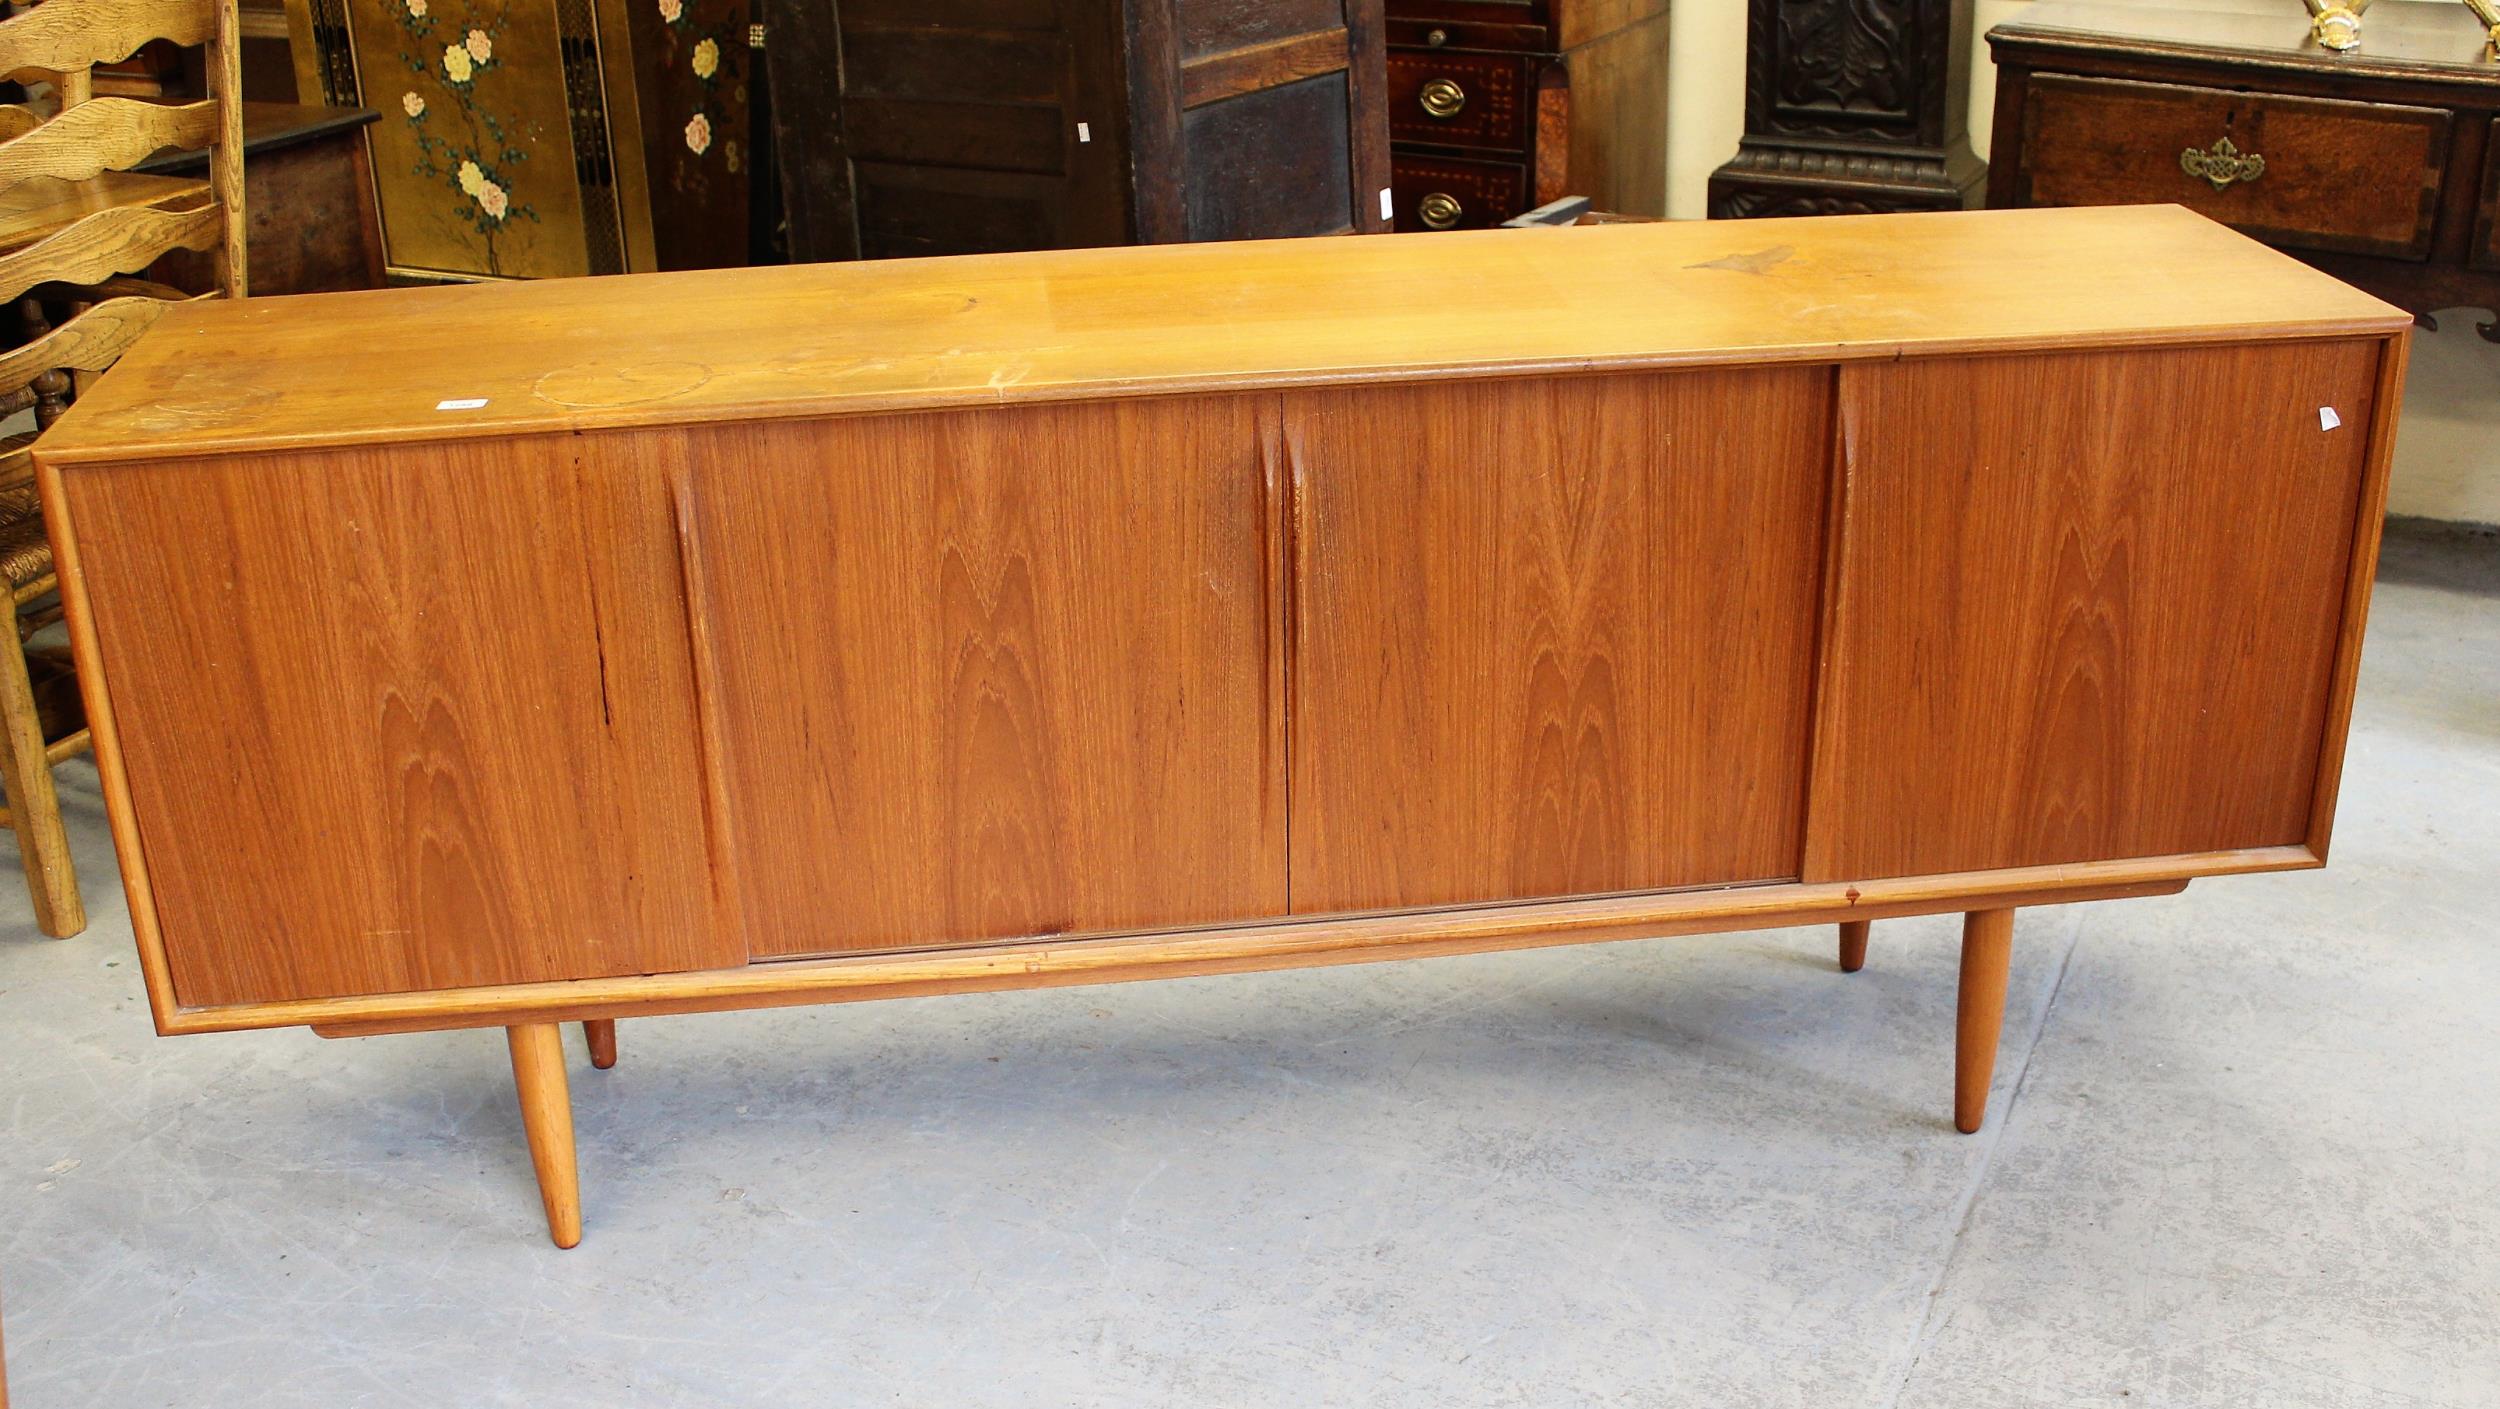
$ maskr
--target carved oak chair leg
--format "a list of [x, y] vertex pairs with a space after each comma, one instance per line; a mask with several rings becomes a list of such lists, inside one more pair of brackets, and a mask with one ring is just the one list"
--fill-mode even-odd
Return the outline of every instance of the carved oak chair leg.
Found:
[[615, 1020], [606, 1020], [585, 1020], [583, 1026], [593, 1067], [600, 1070], [612, 1069], [617, 1059]]
[[1839, 924], [1839, 967], [1843, 973], [1854, 973], [1863, 968], [1871, 925], [1870, 921], [1844, 921]]
[[1966, 913], [1959, 981], [1954, 1113], [1955, 1127], [1963, 1133], [1977, 1133], [1984, 1121], [2006, 1001], [2014, 910], [1998, 909]]
[[572, 1248], [582, 1239], [582, 1225], [571, 1109], [559, 1023], [536, 1023], [511, 1026], [507, 1030], [521, 1112], [553, 1242], [560, 1248]]

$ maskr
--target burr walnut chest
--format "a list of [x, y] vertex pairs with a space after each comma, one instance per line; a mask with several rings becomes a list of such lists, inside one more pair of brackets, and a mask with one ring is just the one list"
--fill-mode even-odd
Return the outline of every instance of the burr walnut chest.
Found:
[[1966, 914], [1955, 1120], [1983, 1115], [2015, 907], [2175, 891], [2196, 876], [2322, 865], [2334, 809], [2406, 344], [2403, 313], [2180, 208], [2109, 208], [1643, 225], [1087, 250], [336, 294], [179, 307], [55, 427], [36, 451], [154, 1019], [166, 1034], [303, 1024], [329, 1035], [506, 1027], [552, 1230], [568, 1246], [581, 1229], [559, 1023], [583, 1020], [605, 1066], [622, 1016], [1237, 971], [1804, 923], [1838, 923], [1847, 968], [1883, 916]]
[[[2500, 222], [2500, 73], [2481, 25], [2464, 4], [2388, 0], [2368, 10], [2360, 48], [2341, 54], [2316, 45], [2300, 7], [2263, 0], [2203, 0], [2177, 7], [2116, 7], [2047, 0], [1987, 34], [2000, 78], [1987, 195], [1991, 206], [2098, 205], [2175, 200], [2424, 316], [2453, 306], [2500, 310]], [[2500, 326], [2484, 323], [2483, 336], [2500, 339]]]

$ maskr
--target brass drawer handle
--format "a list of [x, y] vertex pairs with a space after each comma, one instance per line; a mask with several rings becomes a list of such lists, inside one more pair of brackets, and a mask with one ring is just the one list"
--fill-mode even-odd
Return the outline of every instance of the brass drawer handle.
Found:
[[1419, 201], [1417, 209], [1419, 221], [1428, 229], [1445, 230], [1454, 227], [1464, 215], [1462, 204], [1456, 197], [1444, 192], [1434, 192], [1426, 195]]
[[1466, 93], [1458, 83], [1448, 78], [1435, 78], [1422, 85], [1419, 91], [1419, 103], [1425, 113], [1435, 118], [1446, 119], [1457, 115], [1466, 105]]
[[2252, 182], [2262, 176], [2266, 168], [2265, 160], [2260, 154], [2240, 152], [2227, 136], [2218, 139], [2208, 150], [2184, 149], [2179, 159], [2181, 167], [2190, 176], [2208, 180], [2218, 192], [2236, 182]]

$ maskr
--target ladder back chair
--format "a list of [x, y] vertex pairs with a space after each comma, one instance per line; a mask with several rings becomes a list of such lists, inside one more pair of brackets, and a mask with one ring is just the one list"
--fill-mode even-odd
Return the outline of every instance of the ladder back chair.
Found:
[[[47, 742], [40, 724], [25, 652], [27, 638], [60, 618], [54, 565], [32, 472], [31, 445], [72, 400], [79, 384], [110, 366], [182, 293], [135, 277], [174, 249], [214, 252], [217, 293], [236, 298], [246, 293], [238, 18], [235, 0], [41, 0], [0, 21], [0, 78], [52, 85], [58, 108], [47, 115], [28, 104], [0, 105], [0, 199], [13, 212], [41, 212], [0, 242], [0, 307], [18, 306], [25, 340], [0, 354], [0, 416], [33, 410], [35, 431], [0, 439], [0, 576], [5, 576], [16, 635], [0, 642], [0, 782], [8, 797], [4, 823], [16, 833], [38, 925], [48, 936], [74, 936], [86, 923], [50, 768], [90, 746], [85, 728]], [[122, 60], [154, 38], [207, 47], [210, 98], [180, 105], [92, 95], [92, 67]], [[160, 179], [122, 174], [163, 148], [211, 149], [207, 191], [177, 183], [170, 201]]]

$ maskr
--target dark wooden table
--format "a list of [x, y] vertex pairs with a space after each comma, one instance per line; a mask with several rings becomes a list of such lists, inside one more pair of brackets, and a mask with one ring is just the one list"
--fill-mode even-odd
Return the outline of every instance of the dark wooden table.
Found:
[[[2225, 222], [2418, 314], [2455, 306], [2500, 310], [2500, 242], [2495, 241], [2495, 119], [2500, 117], [2500, 74], [2480, 26], [2462, 4], [2384, 0], [2367, 13], [2361, 48], [2339, 55], [2312, 42], [2305, 13], [2287, 0], [2190, 0], [2177, 9], [2119, 9], [2064, 0], [2047, 0], [1987, 35], [1999, 73], [1988, 202], [1992, 207], [2177, 202]], [[2483, 335], [2500, 341], [2500, 324], [2483, 323]]]
[[[245, 101], [243, 108], [248, 268], [252, 295], [267, 295], [381, 287], [386, 280], [381, 230], [364, 129], [380, 117], [373, 109]], [[207, 257], [183, 252], [158, 264], [156, 276], [178, 287], [205, 289], [213, 282]], [[206, 172], [205, 151], [164, 151], [140, 165], [136, 170], [165, 177]]]

